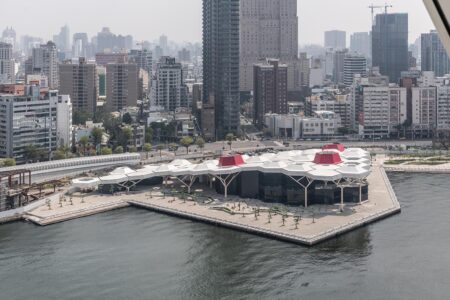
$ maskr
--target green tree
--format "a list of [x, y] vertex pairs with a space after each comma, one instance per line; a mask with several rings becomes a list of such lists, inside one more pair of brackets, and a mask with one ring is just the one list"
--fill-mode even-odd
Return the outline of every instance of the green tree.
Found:
[[87, 121], [92, 119], [92, 115], [90, 113], [83, 111], [75, 111], [72, 116], [72, 121], [74, 125], [76, 125], [85, 124], [86, 122]]
[[16, 160], [13, 158], [7, 158], [3, 160], [3, 165], [4, 167], [8, 167], [15, 166], [16, 164]]
[[97, 150], [98, 145], [101, 144], [104, 131], [102, 128], [96, 127], [92, 129], [91, 133], [93, 140], [94, 144]]
[[129, 126], [123, 126], [121, 130], [121, 143], [125, 150], [126, 149], [127, 149], [129, 142], [133, 136], [133, 132], [131, 127]]
[[133, 119], [130, 114], [131, 113], [125, 113], [122, 118], [122, 122], [129, 125], [133, 123]]
[[237, 140], [236, 139], [235, 135], [233, 133], [229, 133], [227, 134], [225, 139], [226, 139], [228, 146], [229, 144], [230, 150], [232, 149], [232, 145], [233, 141]]
[[89, 142], [89, 140], [88, 136], [82, 136], [79, 141], [79, 144], [80, 146], [83, 150], [83, 155], [86, 155], [86, 149]]
[[54, 152], [53, 155], [53, 160], [61, 160], [66, 158], [66, 154], [62, 151], [60, 150], [58, 150]]
[[199, 137], [196, 140], [196, 144], [199, 149], [201, 149], [203, 155], [203, 151], [205, 144], [205, 142], [203, 138]]
[[145, 143], [151, 143], [153, 139], [153, 131], [152, 127], [147, 126], [145, 129]]
[[193, 144], [193, 140], [192, 137], [188, 136], [185, 136], [181, 138], [180, 143], [184, 148], [185, 146], [187, 153], [186, 151], [187, 155], [189, 153], [189, 149], [192, 144]]
[[137, 150], [136, 146], [133, 145], [128, 147], [128, 152], [133, 153], [137, 152]]
[[102, 147], [101, 150], [101, 155], [108, 155], [112, 154], [112, 149], [108, 147]]
[[158, 144], [156, 147], [156, 148], [159, 152], [160, 153], [160, 157], [162, 157], [162, 150], [164, 149], [164, 145], [162, 144]]
[[33, 162], [39, 158], [40, 154], [40, 152], [36, 145], [27, 145], [25, 148], [24, 153], [24, 157], [28, 160], [32, 162]]
[[150, 158], [149, 157], [149, 153], [152, 149], [152, 145], [150, 143], [146, 143], [142, 146], [144, 147], [142, 148], [145, 153], [146, 151], [146, 159]]
[[124, 152], [124, 148], [121, 146], [117, 146], [114, 151], [115, 154], [122, 154]]

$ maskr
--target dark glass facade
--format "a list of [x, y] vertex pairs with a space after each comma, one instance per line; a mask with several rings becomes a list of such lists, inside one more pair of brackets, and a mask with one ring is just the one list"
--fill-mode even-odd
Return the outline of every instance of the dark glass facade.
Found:
[[400, 13], [402, 14], [380, 14], [376, 16], [375, 23], [372, 28], [372, 49], [373, 67], [379, 67], [382, 75], [388, 76], [391, 83], [398, 83], [401, 76], [401, 71], [408, 71], [409, 67], [408, 48], [408, 14]]
[[229, 132], [238, 133], [240, 122], [239, 79], [239, 0], [203, 0], [203, 88], [204, 102], [209, 103], [214, 105], [215, 113], [215, 118], [216, 138], [222, 138]]
[[[305, 202], [305, 193], [303, 188], [289, 177], [283, 174], [272, 174], [255, 171], [249, 172], [242, 172], [230, 185], [228, 189], [228, 195], [238, 196], [244, 198], [258, 199], [270, 203], [279, 203], [296, 206], [303, 206]], [[341, 199], [341, 189], [332, 182], [314, 181], [308, 188], [308, 205], [319, 204], [326, 204], [330, 205], [340, 203]], [[348, 187], [344, 188], [344, 203], [359, 203], [359, 187]], [[224, 194], [224, 186], [216, 179], [215, 184], [216, 193]], [[368, 200], [368, 185], [362, 185], [362, 201]], [[300, 183], [307, 186], [307, 179], [305, 178]]]
[[441, 77], [446, 74], [450, 73], [450, 59], [445, 48], [444, 47], [436, 30], [429, 33], [423, 34], [421, 36], [421, 71], [433, 71], [437, 77]]

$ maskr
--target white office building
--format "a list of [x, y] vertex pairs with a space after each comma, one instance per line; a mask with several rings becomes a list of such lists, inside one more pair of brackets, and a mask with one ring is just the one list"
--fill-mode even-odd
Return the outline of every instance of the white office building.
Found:
[[152, 85], [152, 100], [151, 102], [152, 106], [158, 106], [163, 107], [165, 111], [174, 111], [178, 108], [183, 107], [188, 107], [186, 88], [183, 81], [183, 76], [182, 65], [176, 62], [175, 58], [167, 57], [161, 57], [160, 61], [157, 63], [155, 76]]
[[388, 138], [399, 133], [399, 125], [402, 125], [407, 119], [407, 92], [406, 88], [383, 86], [378, 86], [374, 87], [364, 87], [363, 112], [363, 137], [376, 139], [383, 138]]

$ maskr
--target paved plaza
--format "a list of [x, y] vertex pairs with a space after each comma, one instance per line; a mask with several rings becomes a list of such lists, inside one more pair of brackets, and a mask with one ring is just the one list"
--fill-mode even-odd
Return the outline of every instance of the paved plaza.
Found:
[[226, 199], [203, 186], [195, 187], [194, 196], [174, 191], [180, 191], [181, 187], [170, 181], [166, 187], [155, 187], [126, 194], [106, 195], [95, 193], [83, 196], [79, 193], [59, 199], [54, 199], [50, 204], [38, 208], [28, 214], [26, 218], [40, 225], [47, 225], [131, 205], [152, 210], [215, 224], [227, 227], [310, 245], [370, 223], [400, 211], [400, 206], [383, 169], [376, 161], [368, 180], [370, 186], [369, 191], [369, 200], [359, 204], [347, 204], [342, 213], [337, 205], [313, 205], [308, 208], [287, 206], [279, 204], [269, 204], [258, 200], [233, 197]]

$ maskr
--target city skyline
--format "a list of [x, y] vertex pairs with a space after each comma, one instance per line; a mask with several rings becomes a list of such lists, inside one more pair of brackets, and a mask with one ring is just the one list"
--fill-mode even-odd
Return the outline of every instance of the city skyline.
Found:
[[[17, 2], [9, 1], [3, 4], [3, 11], [12, 11], [21, 12], [23, 19], [31, 19], [37, 14], [51, 14], [52, 18], [42, 18], [31, 26], [26, 22], [18, 22], [17, 14], [3, 14], [1, 18], [0, 27], [12, 26], [19, 35], [29, 35], [41, 37], [49, 41], [54, 34], [58, 33], [61, 27], [67, 24], [71, 30], [71, 35], [77, 32], [88, 32], [89, 38], [101, 31], [102, 27], [110, 27], [113, 32], [119, 34], [132, 34], [136, 40], [148, 40], [153, 41], [163, 34], [167, 35], [170, 40], [178, 42], [201, 42], [202, 15], [201, 0], [170, 0], [173, 5], [167, 5], [167, 0], [153, 0], [143, 3], [137, 0], [129, 0], [129, 5], [125, 7], [111, 1], [101, 0], [95, 2], [84, 0], [77, 1], [78, 7], [85, 7], [81, 17], [77, 14], [64, 11], [59, 1], [53, 0], [42, 0], [47, 5], [31, 6], [26, 2]], [[323, 44], [323, 35], [325, 31], [334, 29], [345, 30], [348, 36], [351, 32], [370, 31], [371, 25], [369, 4], [383, 6], [385, 1], [375, 1], [347, 0], [345, 6], [334, 7], [330, 10], [323, 8], [331, 5], [329, 0], [298, 0], [299, 29], [299, 45]], [[410, 14], [409, 42], [412, 43], [422, 33], [429, 32], [434, 27], [421, 0], [412, 0], [407, 2], [399, 0], [393, 0], [388, 2], [394, 6], [388, 12], [404, 12]], [[122, 22], [128, 17], [134, 20], [143, 20], [139, 22]], [[99, 18], [99, 13], [108, 7], [108, 13]], [[175, 23], [171, 18], [175, 12], [179, 12]], [[376, 13], [383, 12], [376, 9]]]

